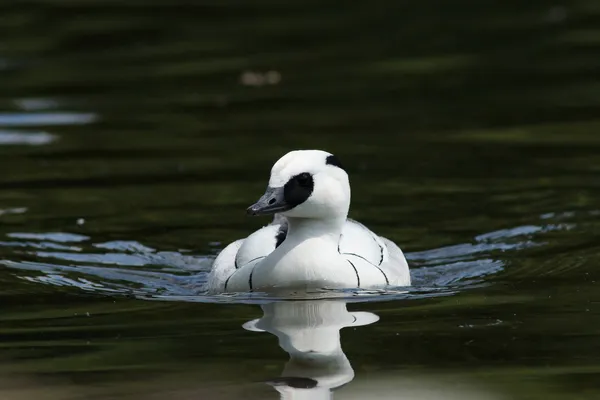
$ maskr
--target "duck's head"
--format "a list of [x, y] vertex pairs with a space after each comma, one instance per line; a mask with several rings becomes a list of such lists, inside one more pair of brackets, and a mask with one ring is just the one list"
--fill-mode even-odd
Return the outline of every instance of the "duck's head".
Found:
[[278, 160], [272, 168], [267, 190], [263, 196], [246, 211], [251, 215], [270, 215], [279, 213], [287, 217], [298, 218], [315, 218], [326, 219], [346, 216], [350, 205], [350, 188], [348, 176], [338, 159], [330, 153], [319, 150], [296, 150], [288, 153]]

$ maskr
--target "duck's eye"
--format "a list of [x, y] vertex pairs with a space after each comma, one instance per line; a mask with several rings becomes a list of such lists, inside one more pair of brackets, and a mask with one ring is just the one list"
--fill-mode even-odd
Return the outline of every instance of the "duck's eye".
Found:
[[296, 180], [300, 186], [309, 186], [311, 182], [311, 175], [308, 173], [303, 173], [296, 176]]
[[294, 207], [306, 201], [312, 194], [314, 187], [313, 177], [310, 173], [301, 173], [290, 178], [284, 186], [284, 198], [287, 204]]

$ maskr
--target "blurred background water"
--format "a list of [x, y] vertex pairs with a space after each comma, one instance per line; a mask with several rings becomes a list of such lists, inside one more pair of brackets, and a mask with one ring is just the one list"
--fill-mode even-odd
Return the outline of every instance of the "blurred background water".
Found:
[[[324, 311], [322, 320], [341, 330], [341, 347], [353, 371], [351, 377], [340, 353], [336, 369], [345, 379], [335, 398], [488, 399], [594, 399], [600, 396], [600, 297], [598, 293], [600, 238], [600, 4], [593, 0], [542, 1], [436, 0], [344, 4], [328, 1], [221, 1], [5, 0], [0, 5], [0, 391], [1, 399], [278, 399], [283, 369], [295, 366], [292, 356], [273, 334], [248, 331], [247, 323], [269, 313], [268, 298], [205, 295], [199, 290], [213, 257], [224, 246], [268, 222], [245, 217], [245, 208], [263, 192], [272, 163], [290, 149], [320, 148], [338, 155], [350, 173], [353, 193], [351, 216], [399, 244], [407, 254], [415, 283], [411, 290], [349, 297], [348, 311], [374, 314], [379, 319], [359, 327], [336, 323], [344, 311]], [[319, 327], [299, 317], [294, 327], [317, 336]], [[317, 392], [297, 388], [291, 395], [317, 399]], [[287, 387], [311, 385], [302, 381], [287, 382]]]

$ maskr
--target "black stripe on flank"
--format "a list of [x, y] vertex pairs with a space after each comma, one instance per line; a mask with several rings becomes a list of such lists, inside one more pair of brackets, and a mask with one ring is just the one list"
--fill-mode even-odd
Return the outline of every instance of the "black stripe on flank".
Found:
[[265, 256], [261, 256], [257, 257], [247, 262], [246, 265], [252, 262], [260, 259], [265, 258]]
[[[244, 266], [249, 264], [255, 261], [266, 257], [264, 256], [260, 256], [250, 260], [244, 264]], [[236, 269], [240, 269], [239, 268], [236, 262]]]
[[378, 265], [380, 265], [383, 263], [384, 255], [384, 249], [383, 247], [376, 238], [376, 235], [365, 226], [359, 222], [353, 219], [347, 217], [347, 221], [352, 222], [358, 225], [368, 232], [370, 233], [372, 238], [380, 249], [380, 260]]
[[[253, 289], [252, 278], [253, 280], [253, 275], [256, 265], [252, 267], [252, 270], [249, 276], [248, 285], [249, 283], [249, 291], [252, 291]], [[260, 256], [262, 257], [258, 257], [249, 261], [248, 264], [254, 261], [265, 258], [265, 256]]]
[[350, 264], [354, 270], [357, 278], [357, 287], [360, 288], [360, 277], [356, 268], [354, 264], [349, 260], [347, 260]]
[[[229, 281], [237, 271], [238, 267], [236, 262], [236, 271], [229, 276], [226, 281], [224, 287], [224, 292], [227, 288], [227, 286]], [[265, 256], [259, 256], [261, 257], [257, 257], [249, 261], [245, 264], [243, 265], [246, 265], [257, 260], [265, 258]], [[249, 278], [249, 282], [250, 290], [252, 290], [252, 275], [254, 271], [254, 266]]]
[[386, 274], [379, 266], [376, 266], [374, 267], [378, 268], [383, 275], [385, 279], [386, 283], [386, 285], [389, 285], [389, 280]]
[[370, 262], [370, 261], [363, 257], [357, 254], [351, 253], [340, 253], [346, 255], [351, 255], [362, 259], [366, 261], [368, 264], [373, 266], [379, 270], [383, 275], [385, 279], [387, 285], [389, 285], [389, 280], [385, 272], [378, 266]]
[[252, 281], [254, 270], [254, 266], [250, 274], [248, 283], [249, 285], [249, 291], [252, 291], [253, 290], [253, 286]]
[[368, 263], [372, 265], [375, 265], [368, 260], [362, 256], [359, 255], [354, 253], [339, 253], [342, 254], [347, 255], [351, 255], [362, 259], [366, 261]]
[[228, 290], [227, 289], [227, 286], [229, 281], [234, 274], [231, 274], [227, 279], [225, 282], [224, 287], [224, 291]]
[[378, 265], [380, 266], [383, 262], [384, 254], [384, 249], [382, 245], [378, 242], [373, 234], [372, 235], [372, 239], [373, 239], [380, 249], [380, 260]]

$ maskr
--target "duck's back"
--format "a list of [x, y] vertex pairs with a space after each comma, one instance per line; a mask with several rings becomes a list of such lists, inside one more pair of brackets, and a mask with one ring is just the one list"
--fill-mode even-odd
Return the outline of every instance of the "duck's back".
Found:
[[[396, 244], [385, 238], [377, 235], [359, 222], [348, 218], [342, 230], [338, 249], [339, 253], [347, 259], [355, 268], [357, 272], [357, 278], [364, 284], [374, 285], [376, 281], [395, 286], [405, 286], [410, 285], [410, 275], [408, 265], [402, 252]], [[214, 263], [209, 282], [212, 281], [212, 290], [224, 284], [228, 277], [244, 266], [266, 257], [286, 239], [288, 227], [286, 219], [281, 217], [275, 219], [272, 223], [258, 230], [246, 238], [234, 242], [225, 248], [218, 256]]]
[[354, 220], [348, 219], [343, 229], [339, 247], [339, 252], [354, 264], [365, 285], [370, 286], [376, 286], [383, 276], [386, 285], [399, 286], [409, 286], [411, 281], [408, 264], [401, 250], [395, 243], [388, 239], [377, 235], [365, 226]]
[[388, 257], [387, 251], [384, 243], [379, 237], [359, 222], [351, 219], [347, 219], [342, 231], [339, 244], [338, 249], [341, 254], [355, 255], [375, 265], [381, 265]]
[[254, 232], [246, 238], [236, 254], [234, 262], [237, 268], [238, 268], [255, 260], [266, 257], [269, 254], [284, 241], [287, 234], [287, 222], [285, 223], [272, 223]]
[[236, 271], [242, 267], [265, 257], [269, 254], [284, 240], [287, 233], [287, 221], [283, 218], [277, 218], [270, 224], [259, 229], [244, 239], [240, 239], [233, 242], [224, 248], [218, 255], [214, 261], [205, 286], [206, 290], [214, 293], [223, 290], [227, 281]]

